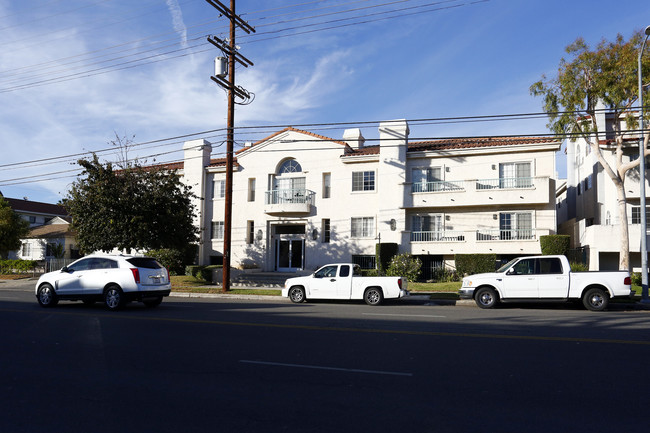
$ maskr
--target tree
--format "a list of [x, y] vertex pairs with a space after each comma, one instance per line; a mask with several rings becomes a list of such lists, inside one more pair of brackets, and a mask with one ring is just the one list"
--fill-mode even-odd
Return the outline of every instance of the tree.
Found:
[[8, 202], [0, 195], [0, 258], [6, 258], [9, 251], [19, 250], [21, 243], [21, 239], [25, 237], [29, 234], [29, 222], [20, 217], [10, 206]]
[[[530, 87], [531, 95], [543, 97], [545, 111], [549, 117], [548, 127], [558, 138], [564, 138], [569, 134], [573, 137], [582, 137], [590, 147], [604, 171], [614, 184], [617, 192], [620, 227], [620, 240], [619, 269], [626, 270], [630, 268], [625, 182], [627, 172], [639, 166], [640, 159], [624, 161], [623, 157], [627, 139], [637, 137], [638, 119], [637, 109], [638, 91], [637, 59], [642, 40], [642, 32], [635, 32], [628, 42], [619, 34], [614, 42], [601, 41], [593, 51], [581, 37], [565, 49], [570, 59], [561, 58], [556, 77], [550, 79], [544, 76]], [[599, 131], [595, 116], [601, 103], [613, 114], [613, 143], [606, 142], [605, 131]], [[602, 152], [605, 147], [612, 150], [616, 157], [615, 167], [606, 160]], [[643, 77], [650, 78], [650, 62], [646, 60], [643, 64]], [[649, 155], [648, 142], [650, 134], [646, 134], [643, 146], [645, 155]]]
[[175, 173], [158, 166], [143, 167], [138, 161], [124, 165], [121, 169], [114, 170], [112, 163], [101, 164], [94, 154], [92, 160], [81, 159], [78, 163], [84, 170], [75, 182], [62, 203], [72, 218], [72, 228], [77, 231], [77, 242], [83, 252], [121, 250], [143, 250], [167, 248], [184, 249], [188, 244], [197, 241], [197, 230], [193, 224], [194, 207], [191, 200], [194, 196], [189, 187], [183, 184]]

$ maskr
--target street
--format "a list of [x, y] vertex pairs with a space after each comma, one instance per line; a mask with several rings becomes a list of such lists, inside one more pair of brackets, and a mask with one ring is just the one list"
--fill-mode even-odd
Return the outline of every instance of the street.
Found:
[[62, 302], [52, 310], [38, 307], [30, 283], [0, 282], [1, 406], [0, 431], [7, 432], [387, 432], [489, 432], [610, 431], [645, 432], [650, 389], [644, 377], [646, 360], [650, 358], [650, 312], [624, 307], [596, 314], [573, 306], [515, 306], [483, 311], [471, 305], [443, 306], [428, 302], [394, 302], [374, 308], [358, 302], [319, 302], [295, 304], [277, 297], [266, 300], [181, 298], [169, 297], [155, 310], [133, 302], [120, 312], [107, 312], [102, 305]]

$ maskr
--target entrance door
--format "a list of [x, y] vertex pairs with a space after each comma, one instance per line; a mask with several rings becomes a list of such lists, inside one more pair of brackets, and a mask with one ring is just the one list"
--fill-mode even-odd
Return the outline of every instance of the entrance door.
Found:
[[303, 268], [304, 254], [304, 239], [276, 239], [276, 267], [278, 271], [285, 272], [294, 272]]

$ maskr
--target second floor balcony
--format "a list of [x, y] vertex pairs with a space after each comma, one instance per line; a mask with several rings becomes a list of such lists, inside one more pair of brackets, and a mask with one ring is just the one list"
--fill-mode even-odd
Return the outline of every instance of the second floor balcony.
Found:
[[554, 202], [554, 181], [548, 177], [517, 177], [513, 178], [504, 178], [437, 181], [421, 183], [413, 183], [411, 189], [412, 207], [449, 207], [487, 205], [497, 205], [544, 204]]
[[277, 189], [265, 192], [265, 213], [273, 215], [287, 214], [304, 215], [311, 213], [315, 194], [315, 192], [307, 189]]

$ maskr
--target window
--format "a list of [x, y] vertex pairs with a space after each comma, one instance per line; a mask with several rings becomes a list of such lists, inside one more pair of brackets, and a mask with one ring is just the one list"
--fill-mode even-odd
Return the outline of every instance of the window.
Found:
[[213, 221], [211, 224], [211, 239], [223, 239], [224, 237], [224, 222], [222, 221]]
[[29, 216], [29, 220], [30, 224], [35, 224], [36, 222], [36, 217], [34, 216]]
[[337, 273], [338, 265], [331, 265], [324, 267], [317, 271], [314, 275], [315, 278], [335, 278]]
[[220, 199], [225, 198], [226, 181], [224, 180], [214, 180], [213, 183], [213, 199]]
[[440, 167], [430, 167], [428, 168], [414, 168], [412, 171], [413, 192], [422, 192], [439, 191], [443, 185], [441, 183], [442, 179], [442, 171]]
[[341, 265], [339, 272], [339, 277], [348, 277], [350, 274], [350, 266], [348, 265]]
[[539, 269], [538, 274], [562, 274], [562, 266], [561, 262], [559, 258], [539, 258]]
[[31, 246], [30, 244], [26, 242], [27, 243], [23, 243], [21, 247], [21, 255], [24, 256], [30, 256], [31, 252]]
[[331, 196], [331, 173], [323, 173], [323, 182], [322, 197], [325, 198], [330, 198]]
[[302, 172], [302, 169], [299, 163], [294, 159], [288, 159], [282, 163], [278, 170], [278, 174], [291, 173], [295, 173]]
[[363, 172], [352, 172], [352, 191], [375, 191], [375, 171], [365, 171]]
[[499, 188], [521, 188], [532, 187], [531, 166], [531, 162], [518, 162], [516, 163], [503, 163], [499, 164]]
[[[641, 210], [640, 206], [633, 206], [632, 209], [632, 224], [640, 224], [641, 222]], [[647, 211], [650, 209], [650, 207], [646, 207], [646, 221], [650, 221], [650, 212]]]
[[254, 202], [255, 200], [255, 195], [256, 179], [254, 178], [249, 178], [248, 181], [248, 202]]
[[253, 244], [255, 238], [254, 229], [254, 221], [250, 220], [248, 221], [247, 222], [247, 237], [246, 242], [249, 244]]
[[441, 214], [435, 215], [416, 215], [412, 216], [412, 232], [411, 239], [414, 241], [428, 241], [441, 240], [444, 235], [443, 219]]
[[592, 174], [589, 174], [585, 182], [585, 191], [592, 188]]
[[504, 240], [511, 240], [534, 239], [534, 232], [532, 226], [532, 213], [527, 212], [525, 213], [501, 213], [499, 216], [499, 239]]
[[325, 243], [330, 243], [330, 234], [331, 236], [330, 227], [330, 219], [323, 219], [322, 222], [322, 230], [321, 228], [322, 236], [322, 242]]
[[370, 237], [374, 236], [374, 217], [358, 217], [351, 219], [351, 237], [355, 238]]

